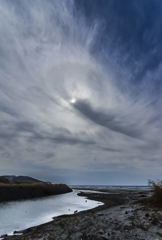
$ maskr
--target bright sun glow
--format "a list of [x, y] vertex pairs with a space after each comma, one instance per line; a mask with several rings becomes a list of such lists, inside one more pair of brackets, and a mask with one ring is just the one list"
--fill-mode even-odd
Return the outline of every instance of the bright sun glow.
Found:
[[70, 100], [71, 103], [75, 103], [76, 102], [76, 98], [75, 100], [74, 98]]

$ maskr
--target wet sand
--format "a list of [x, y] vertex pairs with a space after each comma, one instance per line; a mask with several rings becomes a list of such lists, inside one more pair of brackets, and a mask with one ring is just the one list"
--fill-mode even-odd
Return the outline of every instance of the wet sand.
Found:
[[30, 228], [18, 233], [22, 233], [24, 235], [6, 236], [5, 235], [4, 240], [12, 239], [33, 240], [39, 239], [42, 240], [62, 240], [60, 239], [69, 240], [90, 240], [107, 239], [116, 240], [114, 239], [122, 240], [126, 239], [135, 240], [144, 240], [148, 239], [155, 240], [162, 239], [162, 211], [158, 209], [147, 206], [145, 207], [140, 204], [134, 203], [136, 201], [150, 196], [151, 192], [147, 190], [140, 190], [132, 189], [134, 190], [114, 189], [101, 189], [96, 193], [89, 192], [82, 189], [79, 195], [88, 198], [84, 201], [89, 201], [89, 199], [99, 201], [105, 203], [95, 208], [70, 215], [64, 215], [57, 217], [55, 217], [53, 221], [34, 227]]

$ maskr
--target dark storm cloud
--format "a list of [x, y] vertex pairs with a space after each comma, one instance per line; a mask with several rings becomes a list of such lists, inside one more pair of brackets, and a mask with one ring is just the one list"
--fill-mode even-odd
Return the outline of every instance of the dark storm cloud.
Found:
[[121, 150], [118, 150], [105, 147], [98, 147], [101, 149], [105, 151], [107, 151], [110, 152], [108, 151], [113, 152], [121, 152]]
[[32, 133], [30, 134], [37, 133], [35, 132], [39, 130], [33, 122], [21, 121], [13, 122], [15, 121], [3, 122], [1, 120], [1, 126], [4, 126], [1, 128], [0, 135], [0, 139], [3, 138], [1, 139], [5, 138], [8, 139], [8, 142], [13, 141], [14, 137], [15, 139], [21, 134], [19, 133], [27, 132]]
[[87, 145], [91, 145], [95, 144], [95, 142], [91, 140], [82, 140], [78, 138], [80, 137], [71, 136], [73, 135], [69, 133], [67, 137], [67, 134], [52, 134], [54, 135], [49, 134], [45, 134], [38, 132], [40, 133], [36, 133], [33, 137], [33, 139], [42, 140], [48, 140], [54, 142], [54, 143], [63, 144], [78, 145], [76, 144]]
[[[80, 112], [87, 118], [93, 122], [99, 125], [107, 128], [113, 131], [129, 136], [129, 137], [138, 138], [142, 135], [142, 131], [137, 129], [137, 125], [133, 124], [129, 124], [129, 121], [126, 122], [126, 123], [122, 121], [122, 119], [118, 113], [114, 113], [106, 114], [100, 111], [94, 110], [92, 108], [88, 102], [84, 101], [80, 101], [78, 100], [77, 102], [73, 104], [74, 108], [75, 108]], [[117, 119], [115, 118], [119, 118], [120, 120], [115, 120]]]
[[26, 131], [27, 132], [35, 133], [37, 128], [36, 126], [37, 125], [31, 122], [22, 121], [21, 123], [20, 121], [14, 125], [15, 131], [16, 132]]
[[17, 117], [18, 115], [16, 112], [11, 109], [4, 106], [0, 106], [0, 110], [1, 114], [2, 112], [10, 115], [14, 117]]
[[[86, 146], [91, 145], [95, 145], [95, 141], [91, 140], [91, 139], [87, 134], [87, 137], [85, 132], [84, 137], [85, 138], [82, 137], [83, 133], [77, 135], [72, 133], [67, 129], [63, 128], [54, 128], [49, 132], [50, 131], [41, 130], [37, 123], [24, 121], [18, 121], [15, 123], [10, 121], [9, 123], [4, 123], [3, 128], [4, 128], [0, 133], [0, 137], [1, 147], [0, 151], [3, 151], [4, 149], [3, 145], [6, 145], [6, 140], [7, 142], [8, 148], [11, 144], [12, 146], [12, 142], [15, 141], [15, 143], [22, 139], [26, 142], [26, 144], [38, 142], [42, 141], [46, 142], [50, 142], [54, 144], [62, 145], [66, 144], [67, 145], [81, 145]], [[49, 156], [47, 154], [46, 158], [50, 158], [51, 155], [52, 158], [51, 152]], [[28, 136], [23, 134], [28, 133]], [[55, 156], [55, 154], [52, 155]]]
[[[21, 135], [19, 134], [26, 132], [30, 133], [30, 135], [25, 137], [27, 139], [29, 139], [29, 141], [33, 141], [35, 140], [39, 141], [42, 140], [47, 141], [51, 141], [58, 144], [65, 144], [74, 145], [78, 144], [85, 145], [93, 145], [96, 143], [95, 142], [89, 139], [85, 140], [87, 139], [84, 140], [80, 138], [79, 133], [77, 137], [68, 130], [69, 129], [61, 128], [53, 129], [52, 132], [43, 131], [38, 127], [36, 123], [23, 121], [19, 121], [21, 122], [14, 123], [11, 128], [11, 122], [10, 125], [10, 129], [8, 129], [8, 133], [5, 128], [5, 132], [0, 133], [0, 138], [15, 138], [19, 136]], [[11, 131], [12, 129], [12, 133]]]

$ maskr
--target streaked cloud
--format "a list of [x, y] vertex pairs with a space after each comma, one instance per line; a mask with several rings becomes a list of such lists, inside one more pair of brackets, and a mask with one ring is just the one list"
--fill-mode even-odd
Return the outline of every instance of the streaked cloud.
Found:
[[[56, 181], [62, 179], [70, 183], [89, 183], [95, 179], [97, 172], [101, 183], [109, 184], [113, 172], [120, 184], [120, 175], [124, 184], [128, 180], [128, 172], [132, 174], [132, 183], [137, 181], [138, 177], [143, 175], [143, 184], [152, 176], [158, 176], [161, 172], [162, 141], [161, 82], [162, 65], [161, 22], [162, 5], [160, 0], [150, 0], [142, 2], [124, 0], [124, 4], [119, 1], [92, 1], [77, 0], [45, 1], [41, 0], [31, 1], [19, 1], [1, 0], [0, 5], [0, 147], [1, 174], [23, 174], [32, 175]], [[80, 177], [84, 175], [85, 181]], [[107, 172], [107, 183], [105, 181]]]

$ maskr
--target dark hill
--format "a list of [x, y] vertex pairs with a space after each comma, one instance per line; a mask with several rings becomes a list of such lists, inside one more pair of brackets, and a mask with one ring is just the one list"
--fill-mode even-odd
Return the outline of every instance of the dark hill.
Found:
[[25, 181], [39, 182], [43, 182], [43, 181], [27, 176], [21, 176], [9, 175], [5, 175], [1, 177], [0, 176], [0, 181], [1, 183], [1, 178], [4, 178], [8, 180], [13, 182], [18, 180]]
[[27, 176], [15, 176], [13, 179], [13, 181], [20, 180], [25, 180], [35, 182], [44, 182], [37, 179]]
[[1, 176], [0, 179], [0, 202], [4, 201], [8, 201], [19, 200], [36, 198], [59, 194], [67, 193], [73, 191], [65, 184], [52, 184], [49, 182], [43, 182], [39, 180], [26, 176], [17, 176], [19, 177], [13, 176]]

